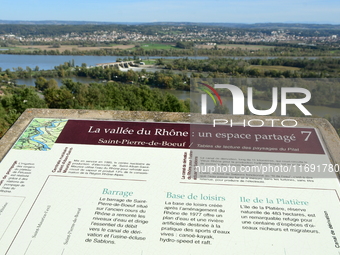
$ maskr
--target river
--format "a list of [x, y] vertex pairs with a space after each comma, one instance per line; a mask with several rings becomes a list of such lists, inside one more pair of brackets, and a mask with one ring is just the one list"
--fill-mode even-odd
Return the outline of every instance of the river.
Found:
[[[24, 69], [28, 66], [33, 70], [37, 65], [40, 70], [50, 70], [57, 66], [66, 62], [74, 61], [75, 65], [81, 66], [82, 63], [86, 63], [88, 67], [89, 66], [95, 66], [96, 64], [105, 63], [115, 62], [118, 58], [122, 59], [130, 57], [128, 56], [64, 56], [60, 55], [56, 56], [46, 55], [22, 55], [0, 54], [0, 66], [3, 70], [16, 68], [20, 67]], [[155, 59], [160, 58], [169, 59], [173, 59], [184, 58], [182, 57], [163, 57], [152, 56], [148, 57], [139, 57], [142, 59]], [[188, 57], [194, 59], [206, 59], [209, 57]]]
[[[33, 69], [37, 66], [42, 70], [49, 70], [54, 69], [54, 67], [67, 62], [74, 60], [75, 65], [81, 66], [82, 63], [86, 63], [88, 67], [89, 66], [95, 66], [96, 64], [103, 63], [115, 62], [119, 58], [129, 58], [129, 56], [75, 56], [53, 55], [22, 55], [4, 54], [0, 54], [0, 66], [3, 70], [16, 68], [20, 67], [24, 69], [28, 66]], [[159, 58], [170, 59], [186, 58], [193, 59], [205, 59], [210, 58], [205, 56], [173, 57], [167, 57], [151, 56], [149, 57], [139, 57], [142, 59], [155, 59]], [[242, 59], [273, 59], [278, 57], [239, 57], [231, 56], [229, 57], [225, 57], [223, 58]], [[316, 59], [319, 57], [306, 57], [308, 59]], [[294, 57], [295, 59], [304, 58], [304, 57]]]

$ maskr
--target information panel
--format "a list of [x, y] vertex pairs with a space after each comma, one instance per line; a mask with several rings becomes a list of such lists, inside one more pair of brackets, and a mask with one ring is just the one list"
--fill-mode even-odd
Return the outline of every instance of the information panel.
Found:
[[317, 131], [311, 128], [247, 127], [233, 127], [192, 124], [53, 119], [36, 118], [30, 124], [0, 164], [0, 254], [25, 255], [47, 254], [51, 255], [86, 254], [156, 255], [161, 254], [256, 254], [287, 255], [315, 254], [340, 255], [340, 188], [335, 173], [340, 166], [332, 165]]

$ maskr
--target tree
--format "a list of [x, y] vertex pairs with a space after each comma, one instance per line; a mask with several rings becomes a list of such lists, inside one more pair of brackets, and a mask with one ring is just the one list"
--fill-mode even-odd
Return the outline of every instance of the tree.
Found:
[[38, 77], [35, 82], [36, 88], [37, 89], [41, 91], [43, 91], [49, 88], [58, 88], [58, 82], [54, 79], [47, 80], [43, 77]]
[[186, 49], [190, 49], [194, 47], [194, 42], [177, 42], [176, 45], [177, 48]]
[[227, 106], [222, 105], [218, 104], [216, 104], [214, 108], [214, 109], [213, 113], [220, 114], [228, 114], [229, 112], [229, 108], [228, 110]]
[[164, 65], [165, 64], [163, 59], [161, 58], [157, 59], [156, 60], [155, 65]]
[[40, 77], [37, 78], [35, 82], [35, 85], [36, 89], [41, 90], [39, 91], [43, 91], [48, 88], [48, 82], [45, 78], [40, 76]]
[[16, 109], [16, 111], [20, 113], [24, 112], [27, 108], [46, 108], [46, 105], [43, 99], [39, 98], [39, 97], [35, 90], [31, 87], [26, 87], [22, 89], [16, 89], [14, 92], [12, 99], [12, 104], [10, 108], [12, 108]]
[[137, 82], [139, 77], [137, 73], [130, 69], [130, 71], [129, 69], [126, 73], [126, 77], [127, 81]]
[[74, 98], [70, 91], [65, 88], [57, 89], [53, 88], [49, 88], [44, 91], [45, 100], [48, 105], [49, 109], [50, 108], [68, 109], [73, 108], [74, 102]]
[[49, 80], [48, 80], [47, 84], [47, 88], [53, 88], [57, 89], [58, 87], [58, 83], [55, 79], [51, 79]]
[[187, 110], [185, 104], [177, 99], [174, 95], [167, 93], [166, 94], [164, 100], [163, 106], [162, 109], [163, 111], [172, 112], [188, 112], [189, 110], [188, 108]]

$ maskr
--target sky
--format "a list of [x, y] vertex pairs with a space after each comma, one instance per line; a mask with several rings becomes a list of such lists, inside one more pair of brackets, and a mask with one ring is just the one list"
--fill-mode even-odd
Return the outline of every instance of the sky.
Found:
[[279, 1], [273, 0], [239, 0], [235, 1], [225, 0], [123, 0], [57, 0], [53, 1], [39, 0], [0, 0], [0, 20], [31, 20], [35, 21], [48, 20], [85, 21], [118, 22], [206, 22], [237, 23], [292, 22], [328, 24], [340, 24], [340, 0], [283, 0]]

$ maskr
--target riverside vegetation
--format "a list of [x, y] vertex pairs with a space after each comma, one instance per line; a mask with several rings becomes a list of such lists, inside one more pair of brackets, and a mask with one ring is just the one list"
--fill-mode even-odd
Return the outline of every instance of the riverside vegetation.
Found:
[[[179, 100], [173, 95], [157, 90], [161, 88], [196, 91], [198, 84], [191, 83], [186, 71], [191, 71], [191, 78], [215, 78], [244, 77], [259, 78], [268, 77], [305, 78], [337, 78], [340, 74], [340, 59], [253, 59], [246, 60], [240, 59], [212, 58], [201, 60], [183, 58], [181, 59], [156, 59], [154, 64], [165, 68], [155, 72], [148, 72], [144, 69], [138, 73], [132, 70], [125, 72], [113, 67], [107, 68], [98, 67], [88, 68], [85, 63], [80, 66], [75, 66], [73, 61], [67, 62], [56, 67], [52, 70], [39, 70], [38, 65], [35, 69], [27, 68], [17, 68], [13, 71], [9, 70], [0, 70], [1, 91], [5, 94], [0, 98], [0, 135], [2, 136], [26, 108], [85, 109], [159, 111], [189, 112], [199, 108], [188, 100]], [[325, 84], [325, 79], [321, 81], [315, 79], [312, 92], [313, 97], [308, 104], [340, 108], [340, 82]], [[253, 83], [255, 99], [270, 100], [272, 83]], [[15, 85], [14, 79], [36, 77], [35, 87]], [[105, 80], [107, 82], [85, 84], [68, 79], [75, 76]], [[339, 132], [340, 130], [340, 115], [327, 118]], [[227, 113], [228, 109], [224, 107], [216, 107], [213, 113]], [[54, 78], [57, 77], [64, 78], [63, 84], [60, 88]], [[289, 112], [289, 116], [301, 116], [298, 110]], [[221, 95], [231, 96], [230, 92], [221, 90]], [[172, 70], [182, 70], [184, 73], [176, 73]], [[285, 85], [280, 82], [275, 86], [279, 87]], [[290, 67], [297, 68], [293, 70], [284, 69]], [[247, 89], [241, 86], [242, 91]]]

